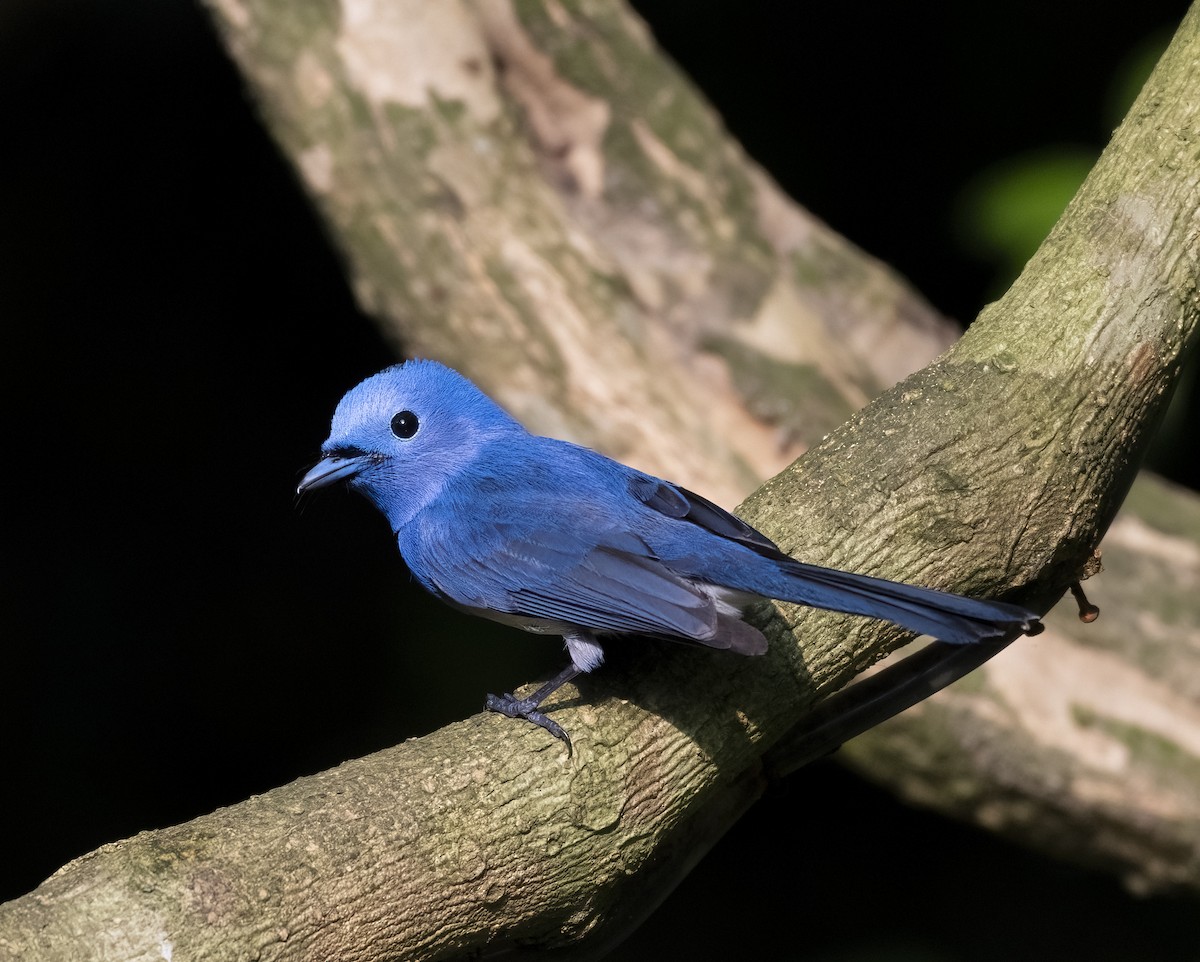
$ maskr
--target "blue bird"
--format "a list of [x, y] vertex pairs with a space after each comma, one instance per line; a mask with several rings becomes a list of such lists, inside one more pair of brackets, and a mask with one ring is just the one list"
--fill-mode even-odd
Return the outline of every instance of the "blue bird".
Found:
[[388, 368], [357, 385], [338, 403], [320, 461], [300, 481], [298, 494], [344, 480], [385, 514], [412, 575], [432, 594], [461, 610], [538, 633], [562, 635], [571, 664], [527, 698], [488, 695], [487, 709], [529, 720], [570, 744], [566, 732], [539, 709], [545, 698], [579, 673], [592, 671], [604, 661], [603, 638], [622, 635], [654, 636], [757, 656], [768, 648], [764, 635], [742, 619], [748, 605], [769, 598], [876, 618], [952, 643], [968, 643], [1018, 630], [1033, 634], [1041, 628], [1037, 614], [1013, 604], [982, 600], [808, 564], [791, 559], [759, 531], [701, 496], [574, 444], [532, 434], [460, 374], [434, 361], [414, 360]]

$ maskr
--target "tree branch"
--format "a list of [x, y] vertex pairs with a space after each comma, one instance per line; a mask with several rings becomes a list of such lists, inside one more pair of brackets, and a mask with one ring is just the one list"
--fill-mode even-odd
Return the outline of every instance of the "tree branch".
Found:
[[1084, 625], [1066, 601], [1050, 614], [1045, 634], [1022, 642], [963, 683], [846, 746], [841, 758], [866, 777], [889, 786], [910, 800], [977, 823], [1037, 849], [1117, 873], [1137, 892], [1200, 888], [1200, 654], [1195, 626], [1200, 625], [1200, 498], [1142, 474], [1105, 539], [1104, 575], [1086, 583], [1088, 598], [1102, 610], [1098, 622]]
[[691, 85], [654, 47], [643, 24], [619, 2], [590, 8], [501, 0], [343, 4], [340, 17], [321, 18], [284, 0], [211, 0], [226, 42], [255, 93], [268, 125], [298, 170], [343, 252], [359, 299], [404, 352], [432, 356], [465, 372], [531, 428], [591, 446], [732, 506], [877, 393], [951, 345], [958, 333], [895, 275], [786, 199], [730, 138]]

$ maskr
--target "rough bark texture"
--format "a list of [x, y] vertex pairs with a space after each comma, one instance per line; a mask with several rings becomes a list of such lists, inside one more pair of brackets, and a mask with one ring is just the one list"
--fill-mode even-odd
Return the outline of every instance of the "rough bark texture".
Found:
[[1083, 586], [1102, 614], [1094, 624], [1083, 624], [1067, 600], [1051, 613], [1045, 634], [1020, 642], [962, 682], [845, 747], [841, 757], [867, 777], [893, 787], [910, 800], [981, 824], [1039, 849], [1119, 873], [1134, 890], [1200, 889], [1200, 503], [1194, 495], [1143, 473], [1103, 542], [1104, 573]]
[[[535, 427], [582, 440], [729, 498], [800, 439], [788, 406], [817, 384], [831, 411], [850, 409], [887, 376], [846, 349], [860, 337], [879, 347], [917, 303], [883, 270], [788, 206], [725, 138], [680, 77], [661, 63], [636, 21], [614, 4], [400, 3], [213, 0], [213, 6], [271, 124], [324, 210], [363, 298], [413, 347], [463, 367]], [[446, 959], [526, 945], [596, 952], [643, 917], [761, 790], [760, 757], [815, 701], [905, 639], [882, 624], [806, 610], [763, 611], [772, 651], [760, 660], [658, 646], [560, 696], [555, 714], [576, 737], [572, 758], [542, 730], [480, 716], [186, 824], [113, 844], [67, 866], [30, 895], [0, 908], [0, 959]], [[1109, 149], [1027, 272], [950, 353], [885, 394], [745, 503], [745, 515], [805, 559], [1048, 606], [1086, 563], [1120, 503], [1196, 329], [1200, 15], [1194, 10]], [[1122, 822], [1122, 867], [1174, 853], [1171, 871], [1147, 869], [1144, 877], [1198, 886], [1195, 831], [1159, 846], [1135, 797], [1106, 809]], [[1016, 762], [998, 738], [993, 752], [966, 741], [933, 779], [971, 764], [976, 815], [1002, 783], [1049, 808], [1058, 756], [1048, 752], [1041, 778], [1004, 782]], [[1085, 700], [1081, 724], [1124, 744], [1161, 728]], [[1116, 682], [1140, 685], [1148, 672], [1131, 638], [1120, 652], [1075, 657], [1122, 663]], [[1166, 746], [1193, 767], [1200, 749], [1181, 739]], [[1182, 678], [1161, 674], [1162, 686], [1195, 703]]]
[[727, 136], [714, 113], [654, 47], [643, 24], [620, 3], [443, 2], [349, 0], [298, 5], [276, 0], [210, 0], [230, 48], [250, 83], [272, 131], [299, 171], [343, 252], [359, 298], [406, 352], [433, 356], [468, 373], [523, 421], [540, 431], [584, 443], [686, 484], [730, 507], [873, 396], [950, 345], [957, 333], [891, 272], [789, 202]]

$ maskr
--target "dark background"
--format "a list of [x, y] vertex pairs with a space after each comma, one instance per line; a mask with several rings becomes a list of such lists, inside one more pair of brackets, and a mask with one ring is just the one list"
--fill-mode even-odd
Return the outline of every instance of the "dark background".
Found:
[[[9, 0], [0, 7], [0, 300], [5, 394], [3, 671], [0, 675], [0, 900], [28, 891], [69, 858], [140, 830], [177, 822], [479, 711], [484, 691], [506, 690], [559, 662], [555, 644], [465, 620], [412, 590], [383, 523], [366, 504], [334, 492], [297, 511], [291, 491], [318, 449], [335, 402], [352, 383], [394, 360], [369, 322], [358, 313], [329, 245], [290, 173], [263, 132], [201, 10], [185, 0]], [[1020, 258], [989, 234], [989, 197], [1005, 215], [1019, 208], [1003, 171], [1025, 164], [1048, 193], [1103, 146], [1122, 109], [1121, 85], [1148, 44], [1165, 42], [1185, 3], [836, 4], [641, 0], [658, 38], [712, 98], [735, 134], [795, 197], [857, 243], [896, 267], [945, 312], [969, 320]], [[826, 762], [797, 775], [745, 818], [618, 956], [631, 959], [683, 954], [702, 960], [749, 950], [809, 959], [1200, 959], [1194, 902], [1132, 899], [1111, 879], [1045, 860], [976, 830], [910, 810]], [[1175, 444], [1160, 456], [1159, 468], [1195, 487], [1195, 468]]]

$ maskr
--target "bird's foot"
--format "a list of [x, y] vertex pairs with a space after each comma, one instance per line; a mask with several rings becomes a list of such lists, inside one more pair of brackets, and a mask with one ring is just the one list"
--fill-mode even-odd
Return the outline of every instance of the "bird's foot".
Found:
[[543, 728], [566, 743], [569, 753], [571, 749], [571, 739], [563, 728], [538, 709], [540, 702], [531, 698], [517, 699], [511, 692], [500, 696], [488, 694], [485, 703], [486, 708], [513, 718], [523, 719]]

